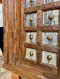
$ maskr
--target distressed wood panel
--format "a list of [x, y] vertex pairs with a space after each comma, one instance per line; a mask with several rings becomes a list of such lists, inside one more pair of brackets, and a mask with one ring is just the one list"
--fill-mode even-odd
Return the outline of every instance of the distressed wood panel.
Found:
[[[11, 65], [15, 66], [17, 65], [15, 64], [20, 65], [21, 60], [20, 62], [21, 58], [21, 49], [20, 51], [21, 47], [20, 39], [21, 41], [20, 36], [20, 27], [21, 29], [20, 24], [20, 13], [19, 9], [20, 7], [20, 3], [19, 3], [15, 0], [10, 1], [12, 0], [3, 0], [3, 9], [4, 23], [4, 49], [5, 55], [4, 53], [5, 57], [6, 62], [5, 60], [6, 63]], [[19, 12], [17, 12], [18, 9]], [[18, 62], [17, 63], [17, 61], [18, 61]]]
[[[50, 21], [49, 24], [47, 26], [45, 25], [47, 20], [45, 18], [45, 13], [51, 11], [52, 14], [52, 11], [59, 11], [60, 7], [60, 0], [59, 2], [56, 0], [58, 2], [53, 1], [55, 2], [50, 2], [52, 1], [50, 0], [48, 4], [48, 1], [46, 5], [44, 2], [44, 0], [17, 0], [19, 1], [15, 0], [3, 0], [3, 8], [4, 24], [4, 49], [5, 63], [4, 67], [11, 71], [12, 71], [20, 76], [21, 76], [27, 79], [46, 79], [44, 78], [51, 79], [59, 79], [60, 77], [59, 78], [60, 72], [60, 56], [59, 52], [60, 48], [60, 25], [59, 27], [60, 23], [60, 12], [59, 13], [57, 12], [57, 15], [55, 15], [56, 13], [53, 12], [53, 13], [56, 18], [54, 18], [55, 21], [56, 22], [50, 25]], [[46, 41], [44, 41], [47, 35], [45, 35], [47, 32], [48, 36], [50, 34], [52, 35], [47, 38], [50, 40], [51, 40], [51, 38], [49, 38], [53, 36], [53, 41], [52, 46], [49, 42], [48, 44], [46, 39]], [[47, 55], [49, 55], [48, 59], [51, 59], [51, 55], [50, 57], [51, 54], [53, 59], [55, 55], [55, 59], [48, 64], [49, 63], [45, 61], [47, 60], [45, 59]], [[30, 24], [28, 20], [32, 20], [31, 17], [33, 18], [33, 23]], [[31, 35], [29, 40], [29, 34], [31, 34], [34, 36], [32, 37]], [[32, 3], [30, 3], [30, 1], [35, 1]], [[44, 54], [43, 51], [46, 51]], [[29, 17], [28, 18], [28, 19], [25, 18]], [[33, 37], [33, 41], [32, 39]], [[53, 51], [53, 55], [52, 53]], [[34, 27], [35, 26], [37, 27]], [[42, 43], [43, 42], [45, 43]], [[43, 64], [44, 63], [46, 64]]]

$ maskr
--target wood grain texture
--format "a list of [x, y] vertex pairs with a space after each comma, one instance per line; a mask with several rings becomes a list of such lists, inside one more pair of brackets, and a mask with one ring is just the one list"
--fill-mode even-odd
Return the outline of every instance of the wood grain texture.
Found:
[[[60, 53], [59, 55], [60, 51], [60, 26], [58, 25], [56, 26], [57, 25], [51, 26], [44, 26], [43, 23], [43, 12], [51, 10], [55, 10], [58, 9], [59, 11], [60, 5], [60, 0], [59, 2], [55, 2], [46, 4], [44, 4], [43, 0], [37, 0], [38, 2], [37, 6], [36, 7], [32, 7], [26, 8], [25, 5], [25, 1], [27, 0], [2, 0], [3, 6], [3, 10], [4, 26], [4, 54], [5, 60], [4, 67], [9, 70], [17, 74], [22, 77], [26, 78], [27, 79], [60, 79]], [[57, 47], [49, 45], [42, 45], [42, 32], [58, 32], [58, 45]], [[56, 61], [57, 67], [51, 66], [52, 65], [43, 64], [42, 61], [42, 51], [46, 51], [56, 53], [57, 55], [57, 59]], [[27, 14], [31, 14], [33, 13], [37, 13], [37, 23], [38, 23], [37, 27], [32, 26], [26, 27], [26, 16]], [[27, 59], [25, 58], [26, 54], [26, 48], [28, 48], [35, 49], [37, 52], [37, 62], [32, 61], [29, 59]], [[26, 34], [27, 32], [31, 33], [32, 32], [36, 32], [37, 35], [36, 40], [36, 45], [32, 44], [32, 43], [30, 44], [26, 43]], [[60, 25], [60, 15], [59, 17], [59, 23]]]

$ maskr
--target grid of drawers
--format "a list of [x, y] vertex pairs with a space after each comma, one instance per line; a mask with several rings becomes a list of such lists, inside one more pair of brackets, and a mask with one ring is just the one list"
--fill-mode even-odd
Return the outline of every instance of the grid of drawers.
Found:
[[[24, 40], [25, 38], [24, 47], [25, 47], [24, 54], [25, 52], [24, 56], [24, 60], [26, 60], [31, 63], [32, 62], [37, 63], [37, 65], [40, 65], [41, 64], [46, 66], [53, 67], [53, 66], [58, 68], [58, 62], [59, 60], [58, 61], [59, 53], [58, 47], [59, 45], [59, 40], [58, 42], [59, 36], [59, 23], [60, 25], [59, 21], [60, 15], [60, 10], [58, 9], [53, 8], [53, 9], [48, 8], [49, 5], [48, 4], [52, 2], [54, 3], [55, 1], [55, 5], [57, 5], [56, 2], [60, 0], [46, 0], [40, 1], [40, 5], [39, 2], [39, 0], [38, 1], [36, 0], [26, 0], [25, 3], [24, 16], [25, 14], [24, 19], [25, 17], [24, 22], [25, 22], [24, 25], [24, 34], [25, 32]], [[39, 6], [40, 8], [37, 7]], [[42, 5], [44, 6], [41, 6]], [[48, 10], [49, 9], [51, 10]]]

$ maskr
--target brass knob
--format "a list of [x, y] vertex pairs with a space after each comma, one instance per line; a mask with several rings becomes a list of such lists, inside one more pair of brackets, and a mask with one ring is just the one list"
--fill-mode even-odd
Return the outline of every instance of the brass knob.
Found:
[[33, 38], [33, 35], [31, 33], [29, 36], [30, 40], [34, 39]]
[[49, 20], [51, 20], [55, 17], [53, 16], [55, 15], [51, 14], [49, 15], [48, 16]]
[[33, 56], [34, 55], [32, 51], [30, 51], [30, 56]]
[[32, 17], [28, 20], [30, 20], [30, 25], [32, 26], [33, 17], [32, 19]]
[[47, 56], [48, 61], [52, 60], [52, 56], [50, 55]]
[[47, 38], [48, 40], [52, 40], [53, 38], [53, 36], [52, 35], [48, 35]]
[[31, 16], [30, 21], [33, 21], [33, 18]]

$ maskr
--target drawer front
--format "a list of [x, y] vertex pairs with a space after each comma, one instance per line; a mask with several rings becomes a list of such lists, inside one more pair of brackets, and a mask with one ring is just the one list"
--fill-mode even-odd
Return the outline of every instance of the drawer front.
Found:
[[36, 39], [37, 38], [36, 34], [37, 36], [36, 32], [27, 32], [26, 35], [26, 43], [35, 44], [36, 44]]
[[26, 0], [26, 8], [32, 7], [33, 5], [33, 7], [37, 6], [37, 0]]
[[29, 59], [36, 62], [37, 60], [37, 51], [35, 49], [27, 48], [26, 49], [26, 59]]
[[56, 32], [42, 32], [42, 44], [50, 45], [57, 46], [58, 46], [58, 33]]
[[49, 65], [51, 65], [58, 66], [56, 65], [57, 63], [57, 54], [49, 52], [43, 51], [42, 52], [42, 63]]
[[54, 24], [58, 25], [59, 23], [59, 18], [58, 20], [59, 14], [59, 10], [51, 10], [53, 11], [49, 11], [43, 12], [43, 25], [56, 25]]
[[44, 3], [55, 2], [60, 1], [58, 0], [44, 0]]
[[26, 15], [26, 26], [37, 26], [37, 13], [32, 13], [34, 14], [30, 14]]

